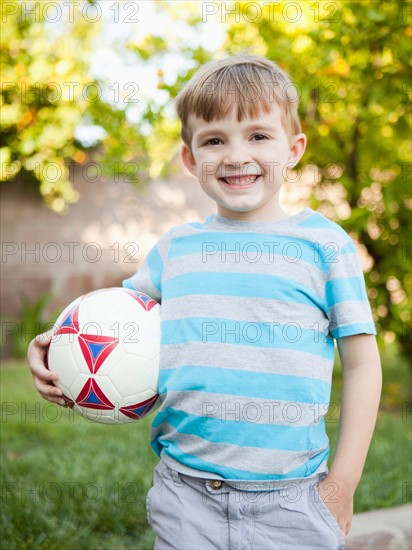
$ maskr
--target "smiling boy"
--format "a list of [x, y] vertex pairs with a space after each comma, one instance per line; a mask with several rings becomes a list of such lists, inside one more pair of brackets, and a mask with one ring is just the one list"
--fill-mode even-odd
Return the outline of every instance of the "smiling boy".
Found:
[[208, 122], [190, 115], [188, 121], [192, 134], [191, 144], [182, 146], [182, 158], [189, 171], [197, 177], [203, 190], [217, 203], [219, 215], [240, 220], [279, 221], [288, 217], [279, 206], [279, 192], [284, 181], [284, 167], [286, 158], [290, 166], [297, 164], [305, 149], [306, 141], [305, 135], [301, 133], [289, 138], [287, 130], [282, 127], [280, 107], [273, 103], [268, 114], [263, 113], [256, 119], [237, 120], [238, 114], [235, 107], [224, 121], [215, 120]]
[[[284, 181], [285, 167], [297, 165], [307, 146], [297, 115], [297, 102], [290, 98], [291, 83], [287, 74], [263, 57], [240, 55], [207, 64], [201, 68], [176, 98], [176, 109], [182, 124], [182, 160], [190, 172], [197, 177], [204, 192], [217, 203], [217, 212], [200, 223], [188, 223], [171, 229], [154, 246], [140, 270], [122, 284], [147, 293], [162, 304], [162, 341], [159, 389], [161, 404], [152, 423], [151, 446], [160, 458], [146, 502], [148, 520], [156, 535], [155, 549], [322, 549], [344, 548], [353, 512], [353, 497], [362, 472], [374, 428], [381, 389], [381, 371], [374, 326], [358, 256], [350, 237], [336, 224], [308, 207], [291, 217], [279, 206], [279, 192]], [[323, 420], [329, 405], [335, 338], [344, 372], [339, 436], [334, 460], [328, 470], [329, 444]], [[53, 379], [44, 367], [41, 336], [30, 345], [29, 360], [38, 390], [48, 400], [60, 403], [58, 390], [46, 382]]]

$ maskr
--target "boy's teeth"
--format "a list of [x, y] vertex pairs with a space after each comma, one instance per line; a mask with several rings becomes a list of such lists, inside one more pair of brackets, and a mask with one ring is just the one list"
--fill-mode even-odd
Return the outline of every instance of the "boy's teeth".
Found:
[[250, 175], [248, 176], [243, 176], [225, 177], [224, 179], [227, 183], [237, 185], [245, 185], [250, 184], [255, 182], [258, 177], [257, 175]]

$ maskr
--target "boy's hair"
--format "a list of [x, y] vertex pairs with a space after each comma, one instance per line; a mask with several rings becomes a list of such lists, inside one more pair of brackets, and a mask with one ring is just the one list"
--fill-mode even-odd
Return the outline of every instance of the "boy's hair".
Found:
[[239, 54], [216, 61], [210, 61], [200, 68], [175, 98], [174, 102], [177, 113], [181, 121], [181, 136], [184, 143], [191, 149], [192, 131], [188, 124], [188, 119], [191, 114], [208, 122], [215, 120], [220, 120], [230, 115], [233, 105], [237, 106], [237, 118], [239, 122], [247, 118], [254, 119], [263, 113], [268, 114], [272, 108], [275, 101], [281, 111], [281, 118], [283, 126], [289, 137], [302, 131], [297, 111], [298, 99], [297, 91], [288, 74], [272, 62], [262, 56]]

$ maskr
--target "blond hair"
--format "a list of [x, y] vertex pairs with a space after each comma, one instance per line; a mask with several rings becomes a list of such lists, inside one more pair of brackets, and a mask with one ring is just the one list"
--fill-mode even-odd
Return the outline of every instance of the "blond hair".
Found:
[[233, 106], [237, 105], [237, 118], [239, 122], [247, 118], [253, 119], [270, 112], [275, 101], [281, 111], [281, 118], [283, 126], [289, 136], [296, 135], [302, 131], [297, 111], [298, 100], [297, 91], [288, 74], [274, 63], [261, 56], [243, 54], [239, 54], [227, 58], [209, 62], [200, 68], [174, 99], [174, 104], [181, 123], [181, 136], [184, 143], [191, 149], [192, 133], [187, 120], [190, 115], [203, 119], [207, 122], [214, 120], [220, 120], [229, 116]]

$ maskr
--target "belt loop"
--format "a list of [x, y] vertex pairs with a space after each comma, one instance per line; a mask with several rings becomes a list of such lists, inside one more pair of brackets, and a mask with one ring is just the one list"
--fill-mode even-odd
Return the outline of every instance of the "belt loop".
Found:
[[170, 468], [172, 478], [175, 486], [182, 486], [183, 484], [178, 472]]

